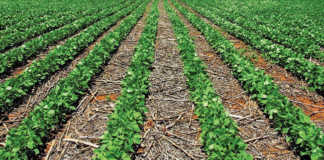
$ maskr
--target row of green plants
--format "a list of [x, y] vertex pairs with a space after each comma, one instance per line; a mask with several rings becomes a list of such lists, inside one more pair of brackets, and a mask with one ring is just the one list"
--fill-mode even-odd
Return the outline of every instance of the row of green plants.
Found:
[[[11, 34], [15, 32], [21, 32], [29, 28], [51, 20], [59, 18], [63, 16], [64, 16], [83, 14], [81, 13], [86, 11], [78, 10], [71, 10], [69, 11], [59, 12], [55, 14], [49, 15], [45, 15], [38, 18], [34, 18], [27, 21], [22, 21], [10, 26], [3, 30], [0, 30], [0, 37], [2, 37], [6, 35]], [[89, 9], [94, 11], [102, 9], [103, 8], [92, 8], [94, 9]]]
[[[150, 68], [154, 60], [155, 43], [159, 14], [157, 6], [158, 6], [158, 0], [154, 0], [152, 7], [152, 10], [146, 19], [146, 24], [134, 52], [129, 68], [128, 68], [126, 77], [122, 80], [122, 89], [121, 94], [116, 103], [113, 113], [108, 116], [107, 129], [102, 137], [100, 147], [94, 150], [93, 160], [131, 160], [131, 153], [133, 153], [135, 145], [139, 145], [141, 141], [141, 128], [144, 123], [144, 113], [148, 111], [145, 105], [145, 99], [148, 92], [149, 78], [151, 72]], [[134, 25], [139, 17], [135, 17], [129, 20]], [[140, 11], [144, 13], [144, 10]]]
[[324, 67], [315, 64], [304, 58], [304, 56], [293, 51], [280, 45], [274, 43], [251, 31], [245, 29], [235, 24], [229, 22], [218, 16], [214, 14], [213, 10], [208, 10], [211, 8], [203, 8], [198, 6], [198, 3], [192, 3], [192, 1], [185, 0], [186, 4], [192, 7], [196, 11], [214, 23], [218, 25], [231, 34], [241, 39], [252, 46], [252, 47], [261, 51], [263, 57], [270, 61], [283, 67], [295, 75], [306, 81], [310, 87], [316, 90], [320, 93], [324, 93]]
[[[59, 16], [55, 18], [49, 20], [37, 25], [35, 25], [29, 28], [27, 28], [21, 31], [17, 31], [9, 34], [1, 35], [0, 42], [0, 52], [3, 52], [26, 41], [30, 39], [38, 36], [43, 34], [61, 27], [74, 21], [85, 16], [88, 16], [94, 14], [99, 10], [96, 9], [92, 9], [82, 12], [75, 12], [68, 14], [70, 15], [63, 16]], [[54, 14], [58, 16], [59, 13]]]
[[56, 87], [52, 89], [47, 97], [29, 113], [28, 117], [25, 118], [18, 127], [10, 129], [10, 130], [6, 138], [5, 148], [0, 148], [0, 159], [13, 160], [26, 160], [35, 158], [45, 146], [46, 141], [47, 142], [51, 132], [56, 129], [58, 125], [64, 123], [66, 115], [76, 110], [75, 106], [80, 98], [84, 95], [89, 87], [89, 84], [92, 78], [101, 70], [101, 66], [105, 64], [110, 59], [111, 55], [118, 47], [120, 43], [128, 34], [132, 27], [136, 24], [137, 20], [143, 14], [147, 2], [145, 2], [135, 10], [131, 15], [121, 22], [119, 26], [115, 30], [104, 37], [99, 44], [95, 46], [88, 56], [80, 61], [72, 72], [65, 78], [60, 80]]
[[208, 42], [216, 52], [220, 54], [221, 58], [225, 61], [227, 65], [231, 67], [233, 75], [239, 80], [243, 88], [250, 94], [253, 99], [257, 100], [266, 115], [271, 119], [274, 128], [286, 136], [287, 142], [291, 143], [296, 152], [305, 158], [309, 158], [313, 160], [319, 160], [324, 158], [324, 135], [321, 128], [317, 127], [310, 119], [311, 118], [304, 114], [302, 110], [291, 103], [288, 98], [280, 94], [279, 87], [274, 83], [272, 78], [265, 74], [264, 71], [257, 68], [245, 57], [240, 55], [233, 45], [215, 29], [178, 3], [173, 1], [178, 10], [186, 17], [195, 28], [202, 32]]
[[[13, 26], [14, 25], [18, 25], [22, 24], [29, 23], [28, 21], [32, 21], [53, 15], [61, 12], [78, 11], [83, 11], [95, 8], [102, 8], [111, 2], [115, 2], [116, 0], [112, 1], [97, 0], [89, 1], [83, 0], [79, 1], [75, 0], [69, 1], [65, 0], [57, 1], [20, 1], [2, 0], [0, 3], [0, 30], [4, 30]], [[72, 1], [79, 2], [74, 4]], [[124, 1], [122, 0], [117, 0], [120, 1]]]
[[224, 9], [219, 9], [213, 6], [213, 1], [205, 1], [205, 3], [201, 3], [203, 8], [211, 6], [212, 10], [214, 14], [219, 16], [248, 30], [250, 30], [272, 41], [272, 42], [280, 44], [288, 48], [292, 49], [296, 52], [308, 58], [310, 57], [319, 59], [322, 62], [324, 62], [324, 51], [320, 51], [320, 46], [316, 44], [316, 42], [310, 40], [305, 38], [306, 37], [295, 36], [291, 33], [287, 34], [282, 34], [279, 30], [284, 30], [290, 26], [279, 25], [279, 24], [275, 27], [268, 26], [257, 22], [252, 18], [256, 15], [252, 14], [243, 16], [238, 12], [228, 12]]
[[53, 50], [50, 51], [45, 58], [40, 60], [36, 61], [21, 74], [14, 78], [9, 79], [6, 81], [0, 84], [0, 111], [4, 112], [12, 109], [16, 101], [24, 96], [33, 88], [38, 84], [67, 64], [72, 60], [84, 49], [91, 43], [95, 41], [98, 36], [99, 36], [115, 24], [122, 18], [128, 15], [137, 7], [142, 3], [138, 0], [134, 4], [127, 7], [121, 10], [115, 14], [105, 18], [96, 23], [92, 25], [82, 32], [76, 36], [72, 38], [67, 40], [64, 45], [59, 46]]
[[184, 64], [184, 73], [187, 79], [187, 84], [190, 91], [190, 98], [195, 104], [195, 113], [198, 117], [201, 129], [200, 140], [202, 142], [204, 150], [208, 156], [208, 159], [213, 160], [217, 159], [220, 160], [226, 159], [245, 160], [253, 160], [252, 156], [246, 152], [246, 145], [239, 135], [238, 127], [236, 123], [230, 118], [223, 105], [220, 98], [216, 93], [211, 81], [210, 80], [206, 71], [206, 66], [203, 61], [199, 58], [195, 50], [195, 45], [189, 34], [188, 28], [183, 23], [174, 10], [168, 4], [167, 0], [164, 0], [165, 7], [169, 15], [178, 44], [178, 48], [180, 52], [181, 58]]
[[[262, 2], [250, 1], [238, 2], [238, 0], [236, 5], [234, 1], [228, 1], [224, 3], [216, 5], [215, 2], [213, 6], [217, 6], [222, 9], [231, 9], [231, 13], [236, 11], [242, 15], [256, 15], [251, 17], [250, 21], [254, 21], [261, 25], [265, 25], [271, 28], [278, 30], [282, 34], [288, 35], [296, 38], [301, 37], [314, 42], [318, 45], [324, 46], [324, 41], [323, 37], [322, 30], [320, 26], [323, 26], [323, 23], [317, 23], [321, 22], [320, 15], [324, 13], [322, 9], [319, 4], [315, 10], [315, 4], [321, 1], [315, 0], [309, 3], [306, 3], [302, 1], [297, 2], [288, 0], [288, 1], [275, 2], [273, 1]], [[286, 26], [285, 28], [280, 26]], [[299, 6], [302, 5], [302, 7]]]
[[60, 11], [67, 11], [67, 9], [65, 8], [53, 8], [45, 10], [42, 8], [33, 9], [26, 11], [18, 12], [20, 13], [15, 12], [11, 12], [3, 8], [1, 11], [5, 11], [0, 16], [0, 30], [4, 30], [9, 27], [18, 23], [20, 23], [35, 19], [35, 17], [47, 16], [53, 14], [54, 14]]
[[[225, 11], [242, 16], [249, 17], [249, 21], [258, 22], [256, 23], [260, 25], [264, 25], [281, 33], [290, 37], [299, 38], [299, 37], [308, 41], [312, 41], [318, 45], [324, 46], [324, 36], [321, 28], [324, 24], [322, 20], [319, 17], [324, 14], [323, 10], [320, 6], [319, 2], [323, 4], [320, 0], [315, 0], [311, 2], [307, 3], [300, 1], [298, 2], [289, 0], [287, 1], [246, 1], [218, 1], [212, 0], [211, 4], [216, 7], [224, 11]], [[209, 2], [210, 0], [203, 2]]]
[[44, 34], [37, 38], [29, 41], [25, 43], [21, 46], [10, 50], [5, 53], [0, 54], [0, 76], [3, 76], [10, 72], [10, 69], [25, 63], [29, 59], [34, 56], [38, 55], [41, 51], [45, 51], [49, 46], [54, 44], [58, 41], [62, 40], [68, 37], [73, 35], [79, 31], [112, 14], [127, 6], [132, 4], [135, 1], [129, 1], [125, 3], [120, 3], [113, 1], [115, 2], [111, 2], [110, 7], [107, 8], [98, 13], [94, 13], [93, 15], [86, 16], [77, 20], [70, 24], [68, 24], [63, 27]]

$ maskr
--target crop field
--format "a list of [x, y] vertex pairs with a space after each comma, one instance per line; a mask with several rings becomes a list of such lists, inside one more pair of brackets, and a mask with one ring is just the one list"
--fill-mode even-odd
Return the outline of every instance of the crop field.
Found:
[[142, 0], [0, 0], [0, 160], [254, 160], [324, 160], [324, 0]]

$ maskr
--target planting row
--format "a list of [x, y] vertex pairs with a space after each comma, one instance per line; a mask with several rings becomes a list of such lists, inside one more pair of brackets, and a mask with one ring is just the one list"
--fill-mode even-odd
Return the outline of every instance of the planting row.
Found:
[[218, 16], [214, 14], [213, 9], [199, 7], [201, 5], [192, 1], [184, 0], [186, 4], [190, 6], [199, 13], [206, 17], [214, 23], [218, 25], [231, 34], [241, 39], [255, 48], [261, 51], [263, 56], [267, 59], [272, 61], [272, 62], [282, 66], [286, 69], [294, 74], [299, 77], [305, 80], [309, 85], [311, 87], [315, 89], [320, 92], [320, 93], [324, 91], [324, 67], [315, 64], [305, 59], [303, 55], [297, 53], [281, 45], [276, 44], [251, 31], [245, 29], [235, 24], [229, 22]]
[[[5, 9], [4, 9], [0, 11], [5, 11], [0, 17], [0, 30], [4, 30], [10, 27], [19, 23], [23, 23], [27, 21], [33, 20], [36, 17], [49, 16], [47, 15], [58, 13], [57, 8], [45, 10], [43, 9], [38, 8], [36, 9], [32, 9], [28, 11], [22, 10], [22, 12], [17, 13], [18, 11], [17, 12], [13, 11], [11, 12]], [[65, 10], [66, 12], [66, 8], [64, 8], [64, 12]], [[63, 10], [63, 9], [61, 10], [62, 12]]]
[[216, 93], [206, 71], [205, 72], [206, 66], [200, 59], [195, 51], [195, 45], [189, 34], [188, 30], [175, 12], [169, 5], [166, 0], [164, 0], [166, 9], [167, 9], [176, 37], [178, 44], [178, 48], [180, 52], [182, 60], [184, 64], [184, 73], [187, 78], [187, 84], [190, 90], [190, 98], [195, 104], [195, 113], [199, 119], [201, 129], [200, 140], [204, 146], [204, 150], [208, 156], [208, 159], [248, 159], [253, 160], [252, 156], [246, 152], [246, 145], [243, 140], [239, 137], [238, 128], [236, 124], [229, 116], [225, 110], [220, 98]]
[[[46, 15], [38, 18], [34, 18], [30, 20], [26, 21], [22, 21], [10, 26], [3, 30], [0, 30], [0, 37], [7, 36], [5, 35], [11, 34], [15, 32], [22, 32], [30, 27], [34, 27], [36, 25], [40, 25], [38, 24], [42, 23], [65, 16], [82, 14], [82, 10], [72, 10], [68, 11], [55, 13], [51, 15]], [[95, 13], [95, 10], [99, 10], [102, 8], [95, 8], [93, 9]]]
[[9, 70], [13, 68], [17, 65], [22, 64], [31, 57], [38, 55], [42, 51], [46, 50], [50, 45], [54, 44], [58, 41], [62, 40], [89, 26], [98, 21], [108, 16], [133, 3], [133, 1], [129, 1], [126, 3], [119, 3], [114, 1], [110, 3], [111, 7], [105, 9], [100, 12], [93, 15], [86, 16], [77, 20], [70, 24], [68, 24], [61, 28], [52, 31], [48, 33], [44, 34], [37, 38], [29, 41], [18, 47], [10, 50], [6, 53], [0, 54], [0, 75], [3, 75], [9, 72]]
[[[33, 21], [38, 19], [42, 19], [61, 12], [74, 11], [78, 11], [87, 10], [91, 8], [103, 8], [105, 5], [111, 3], [103, 0], [94, 0], [98, 3], [89, 3], [89, 1], [82, 0], [80, 1], [74, 0], [79, 3], [73, 3], [73, 1], [45, 1], [39, 2], [41, 1], [18, 1], [2, 0], [0, 6], [0, 30], [6, 30], [14, 25], [18, 25], [26, 23], [30, 23], [27, 21]], [[82, 3], [82, 1], [86, 3]], [[118, 0], [121, 1], [123, 0]]]
[[14, 78], [12, 78], [0, 84], [0, 111], [3, 112], [10, 110], [15, 105], [15, 101], [20, 98], [27, 94], [35, 85], [44, 80], [51, 75], [57, 71], [70, 61], [81, 51], [87, 47], [90, 43], [94, 42], [96, 38], [113, 25], [117, 23], [119, 19], [120, 19], [131, 13], [141, 2], [137, 1], [136, 3], [128, 7], [121, 10], [117, 13], [101, 20], [98, 22], [92, 25], [78, 35], [72, 38], [67, 40], [64, 45], [56, 47], [53, 51], [52, 49], [45, 58], [35, 62], [27, 69], [21, 74]]
[[109, 59], [112, 52], [116, 50], [121, 40], [125, 38], [131, 29], [136, 23], [145, 10], [146, 2], [140, 6], [134, 5], [136, 9], [129, 17], [122, 21], [120, 25], [112, 32], [105, 36], [103, 40], [91, 51], [87, 57], [79, 62], [74, 70], [65, 78], [59, 81], [58, 85], [50, 91], [50, 94], [38, 105], [29, 114], [18, 127], [10, 130], [7, 136], [5, 147], [0, 149], [0, 159], [23, 160], [30, 159], [40, 154], [40, 151], [49, 137], [49, 133], [61, 123], [64, 122], [65, 116], [75, 110], [74, 106], [89, 87], [88, 84], [93, 76], [100, 71], [100, 67]]
[[[320, 46], [316, 44], [316, 42], [307, 39], [303, 37], [290, 36], [293, 34], [291, 33], [287, 33], [283, 34], [278, 30], [286, 30], [286, 28], [291, 28], [291, 26], [286, 26], [279, 24], [275, 27], [268, 26], [259, 23], [253, 19], [254, 14], [242, 16], [236, 12], [224, 12], [225, 9], [217, 9], [213, 7], [213, 13], [231, 22], [241, 26], [246, 29], [254, 32], [276, 43], [282, 44], [284, 46], [292, 49], [298, 53], [303, 55], [308, 58], [310, 57], [319, 59], [320, 61], [324, 62], [324, 52], [320, 50]], [[205, 1], [202, 6], [205, 8], [209, 6], [213, 6], [213, 3], [210, 1]]]
[[[267, 25], [275, 27], [279, 25], [288, 26], [283, 30], [281, 30], [282, 34], [292, 33], [292, 35], [301, 36], [314, 41], [319, 45], [324, 46], [323, 34], [321, 34], [323, 29], [322, 27], [324, 24], [321, 18], [324, 14], [322, 7], [320, 7], [324, 5], [323, 1], [319, 0], [315, 0], [308, 3], [304, 1], [288, 1], [281, 2], [276, 4], [276, 2], [272, 3], [265, 3], [261, 4], [254, 1], [250, 1], [251, 5], [248, 9], [246, 8], [241, 11], [248, 15], [250, 11], [255, 13], [257, 21], [267, 24]], [[225, 5], [218, 5], [219, 7], [223, 7]], [[242, 9], [236, 6], [236, 9]], [[231, 7], [235, 7], [232, 4]], [[273, 7], [274, 4], [277, 7]]]
[[262, 106], [264, 111], [273, 122], [275, 128], [283, 134], [287, 135], [286, 140], [291, 143], [295, 149], [300, 155], [316, 160], [323, 159], [324, 151], [323, 152], [324, 144], [324, 135], [321, 129], [315, 126], [315, 124], [311, 122], [310, 118], [304, 114], [300, 108], [294, 106], [288, 99], [288, 98], [280, 94], [278, 87], [269, 76], [265, 75], [264, 71], [258, 69], [248, 60], [240, 55], [240, 54], [229, 41], [222, 36], [218, 31], [185, 8], [173, 0], [174, 4], [179, 10], [193, 25], [195, 27], [202, 32], [208, 42], [213, 48], [216, 51], [220, 54], [222, 58], [232, 69], [234, 75], [241, 83], [243, 88]]
[[[94, 151], [93, 160], [117, 160], [121, 159], [126, 160], [130, 160], [131, 158], [130, 154], [134, 152], [133, 147], [141, 142], [140, 127], [143, 126], [144, 120], [144, 114], [147, 110], [145, 103], [145, 97], [148, 92], [149, 78], [151, 72], [150, 67], [154, 61], [155, 41], [156, 37], [159, 14], [157, 6], [159, 0], [155, 0], [152, 7], [152, 10], [146, 20], [146, 24], [134, 52], [129, 68], [128, 68], [126, 77], [122, 80], [122, 88], [121, 95], [118, 99], [113, 113], [109, 116], [108, 115], [107, 129], [102, 137], [101, 144], [99, 148]], [[139, 17], [135, 17], [129, 20], [130, 24], [134, 25]]]
[[324, 13], [321, 7], [320, 7], [323, 2], [319, 0], [315, 0], [310, 3], [305, 3], [305, 1], [286, 1], [278, 3], [273, 1], [246, 1], [242, 2], [238, 1], [221, 1], [223, 2], [212, 0], [203, 2], [212, 2], [213, 6], [218, 8], [223, 11], [229, 12], [238, 16], [237, 18], [242, 16], [245, 17], [250, 17], [249, 22], [255, 23], [266, 26], [273, 30], [277, 30], [280, 34], [290, 36], [288, 37], [301, 38], [307, 40], [305, 43], [309, 41], [313, 41], [318, 45], [324, 46], [324, 41], [322, 31], [323, 22], [320, 18]]
[[4, 52], [4, 51], [25, 41], [29, 39], [58, 28], [70, 23], [82, 17], [87, 16], [94, 14], [96, 14], [97, 11], [98, 13], [98, 9], [92, 9], [82, 12], [74, 12], [69, 14], [65, 16], [58, 16], [61, 14], [57, 13], [53, 15], [57, 16], [58, 17], [49, 20], [37, 25], [35, 25], [22, 31], [17, 31], [10, 34], [6, 34], [1, 36], [0, 41], [0, 52]]

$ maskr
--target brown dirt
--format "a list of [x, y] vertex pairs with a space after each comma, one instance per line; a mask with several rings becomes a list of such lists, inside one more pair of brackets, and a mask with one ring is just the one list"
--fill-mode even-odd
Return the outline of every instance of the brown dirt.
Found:
[[[277, 133], [271, 126], [271, 122], [264, 116], [257, 103], [251, 99], [241, 87], [238, 81], [232, 76], [231, 71], [222, 61], [220, 57], [213, 50], [200, 32], [196, 29], [178, 12], [181, 18], [190, 31], [190, 34], [193, 38], [196, 45], [196, 51], [201, 59], [208, 65], [207, 71], [213, 83], [216, 92], [221, 98], [226, 109], [230, 114], [231, 117], [235, 120], [238, 125], [241, 137], [248, 145], [247, 151], [254, 156], [254, 159], [267, 159], [271, 160], [294, 159], [299, 159], [289, 148], [289, 144], [285, 143], [285, 138]], [[240, 43], [236, 43], [236, 47], [245, 48], [240, 41]]]
[[152, 159], [162, 160], [169, 159], [206, 159], [206, 154], [202, 151], [199, 139], [200, 130], [197, 118], [193, 113], [194, 108], [194, 104], [189, 101], [189, 91], [186, 85], [186, 79], [183, 73], [183, 65], [181, 61], [175, 37], [172, 28], [171, 23], [168, 18], [166, 11], [163, 6], [163, 1], [160, 1], [159, 6], [160, 15], [158, 27], [155, 56], [155, 61], [153, 65], [153, 70], [150, 77], [151, 85], [149, 89], [149, 95], [146, 101], [146, 105], [150, 111], [146, 114], [147, 118], [142, 135], [143, 140], [135, 156], [135, 160]]
[[[115, 25], [101, 35], [92, 43], [87, 48], [80, 52], [80, 54], [64, 68], [53, 75], [49, 77], [50, 78], [43, 83], [38, 86], [35, 87], [28, 96], [24, 97], [21, 103], [9, 113], [5, 113], [2, 115], [2, 119], [0, 122], [0, 142], [4, 142], [5, 141], [5, 137], [8, 132], [10, 128], [17, 127], [20, 123], [28, 114], [33, 108], [36, 105], [46, 98], [52, 88], [54, 88], [59, 81], [61, 79], [65, 78], [76, 66], [79, 61], [88, 55], [95, 45], [99, 43], [103, 37], [111, 31], [117, 25]], [[47, 55], [41, 53], [41, 57], [37, 57], [39, 58], [43, 58]], [[62, 45], [66, 40], [60, 42]], [[9, 116], [4, 116], [7, 115]]]
[[[307, 83], [295, 77], [289, 72], [284, 69], [284, 68], [266, 61], [261, 55], [260, 51], [253, 50], [246, 44], [241, 41], [240, 43], [247, 49], [241, 54], [248, 57], [254, 64], [257, 67], [264, 70], [266, 74], [270, 75], [274, 80], [274, 81], [280, 88], [280, 92], [284, 95], [288, 97], [294, 105], [302, 108], [307, 115], [311, 116], [312, 120], [320, 125], [320, 126], [324, 124], [324, 114], [317, 111], [324, 111], [324, 98], [320, 95], [318, 93], [307, 90]], [[231, 35], [226, 35], [227, 38], [232, 37], [231, 39], [235, 39]], [[255, 56], [251, 56], [251, 53], [254, 53]], [[232, 43], [236, 43], [231, 40]], [[241, 49], [238, 46], [237, 49]]]
[[253, 62], [255, 66], [265, 71], [265, 73], [272, 77], [275, 83], [280, 87], [280, 91], [283, 95], [287, 96], [292, 103], [296, 106], [302, 108], [307, 115], [311, 116], [311, 119], [320, 127], [324, 129], [324, 114], [321, 112], [324, 111], [324, 97], [315, 92], [310, 91], [307, 89], [308, 85], [306, 82], [295, 77], [289, 72], [282, 67], [271, 63], [267, 61], [262, 57], [260, 52], [250, 48], [253, 48], [246, 44], [241, 40], [229, 34], [219, 27], [212, 23], [208, 20], [202, 16], [193, 11], [197, 15], [203, 19], [210, 24], [227, 38], [237, 49], [242, 51], [241, 54], [249, 58]]
[[[147, 11], [139, 22], [132, 30], [128, 36], [121, 44], [115, 54], [113, 54], [111, 60], [103, 68], [103, 72], [94, 79], [88, 94], [81, 100], [78, 106], [78, 110], [74, 113], [72, 117], [51, 142], [48, 142], [48, 146], [45, 151], [46, 155], [44, 155], [43, 159], [55, 160], [58, 159], [78, 159], [87, 160], [91, 159], [94, 146], [99, 145], [100, 138], [106, 129], [107, 115], [112, 113], [115, 105], [115, 102], [120, 93], [121, 89], [120, 81], [124, 78], [136, 45], [144, 26], [144, 20], [150, 10], [150, 4], [147, 8]], [[70, 138], [81, 142], [78, 143], [67, 140]], [[83, 142], [88, 142], [95, 145], [93, 146], [84, 144]]]

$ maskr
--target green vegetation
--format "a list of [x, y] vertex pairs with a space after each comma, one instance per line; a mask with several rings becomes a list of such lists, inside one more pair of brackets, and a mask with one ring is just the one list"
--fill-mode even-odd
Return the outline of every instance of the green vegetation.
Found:
[[172, 10], [166, 0], [164, 0], [166, 8], [169, 14], [177, 40], [182, 60], [184, 64], [184, 73], [187, 78], [187, 84], [190, 89], [191, 99], [195, 104], [195, 113], [199, 118], [200, 125], [202, 130], [200, 139], [204, 146], [204, 151], [208, 154], [208, 159], [213, 160], [217, 159], [220, 160], [226, 159], [249, 160], [253, 160], [252, 156], [245, 152], [246, 146], [243, 140], [239, 136], [237, 126], [233, 120], [229, 117], [222, 104], [220, 97], [216, 94], [212, 84], [205, 70], [206, 66], [200, 59], [195, 51], [195, 47], [194, 43], [190, 37], [188, 30], [173, 9]]
[[[130, 154], [134, 152], [133, 147], [141, 142], [140, 128], [144, 122], [144, 114], [147, 110], [145, 103], [146, 94], [148, 93], [149, 77], [151, 72], [150, 67], [154, 61], [155, 41], [156, 37], [159, 14], [157, 6], [159, 0], [155, 0], [153, 3], [151, 12], [146, 19], [146, 24], [137, 45], [125, 78], [123, 78], [121, 95], [118, 99], [113, 113], [108, 117], [109, 121], [107, 123], [107, 129], [102, 138], [100, 147], [94, 151], [94, 160], [117, 160], [121, 159], [126, 160], [131, 160]], [[131, 24], [135, 24], [138, 17], [134, 17]]]
[[305, 156], [315, 160], [319, 160], [323, 158], [324, 152], [323, 150], [324, 146], [324, 135], [321, 128], [316, 127], [314, 123], [312, 123], [309, 117], [303, 113], [303, 111], [299, 108], [294, 106], [288, 99], [288, 98], [280, 94], [278, 87], [269, 76], [265, 75], [264, 71], [258, 69], [248, 60], [240, 55], [239, 53], [230, 42], [221, 35], [218, 31], [182, 6], [178, 2], [173, 1], [175, 5], [179, 10], [196, 28], [202, 32], [206, 39], [213, 48], [216, 51], [220, 54], [222, 58], [232, 69], [234, 75], [241, 83], [246, 91], [251, 94], [252, 98], [256, 99], [263, 108], [264, 111], [274, 123], [274, 127], [283, 134], [287, 134], [286, 140], [291, 143], [293, 143], [296, 150], [301, 156]]
[[[47, 138], [52, 129], [53, 129], [64, 120], [65, 116], [75, 110], [74, 105], [89, 87], [88, 84], [93, 76], [100, 71], [100, 66], [104, 64], [109, 59], [112, 52], [116, 50], [122, 40], [127, 36], [131, 29], [144, 12], [147, 2], [145, 2], [138, 7], [131, 15], [121, 22], [121, 24], [112, 32], [105, 36], [103, 40], [91, 51], [87, 57], [77, 64], [76, 68], [65, 78], [59, 81], [58, 85], [52, 89], [49, 95], [38, 105], [29, 114], [18, 127], [10, 130], [8, 134], [5, 147], [0, 149], [0, 159], [21, 160], [25, 160], [30, 159], [34, 156], [40, 154], [40, 148], [44, 146]], [[122, 10], [121, 12], [127, 13], [127, 10]]]
[[[324, 52], [320, 50], [320, 45], [318, 45], [316, 41], [313, 41], [306, 37], [299, 34], [300, 33], [304, 33], [303, 31], [304, 27], [298, 25], [304, 24], [308, 22], [297, 23], [298, 18], [287, 17], [277, 20], [279, 19], [274, 20], [269, 18], [265, 18], [255, 15], [256, 10], [265, 10], [265, 8], [275, 5], [271, 3], [267, 5], [266, 1], [264, 2], [266, 5], [257, 6], [251, 8], [250, 12], [246, 13], [242, 13], [240, 9], [236, 9], [237, 5], [233, 5], [228, 8], [223, 8], [224, 5], [215, 5], [215, 1], [207, 1], [201, 6], [204, 8], [211, 8], [214, 14], [240, 26], [248, 30], [256, 33], [271, 41], [292, 49], [297, 53], [309, 58], [309, 57], [316, 58], [323, 62], [324, 60]], [[284, 24], [282, 23], [293, 22], [298, 26], [292, 26], [288, 24]], [[287, 11], [277, 11], [277, 15], [272, 18], [278, 17], [278, 13], [279, 14]], [[262, 11], [258, 11], [258, 15], [265, 16], [265, 13], [259, 13]], [[278, 6], [283, 8], [281, 9], [285, 9], [283, 4]], [[297, 11], [294, 12], [290, 10], [290, 14], [297, 12]], [[269, 20], [271, 24], [267, 23]], [[273, 11], [271, 14], [274, 15]], [[226, 3], [231, 3], [230, 1]], [[253, 3], [252, 1], [248, 3]], [[295, 31], [293, 29], [296, 27]]]
[[[174, 147], [183, 153], [176, 155], [178, 159], [197, 157], [210, 160], [252, 160], [267, 151], [256, 147], [270, 141], [282, 142], [282, 137], [286, 138], [288, 148], [280, 156], [293, 155], [292, 151], [298, 154], [301, 159], [324, 160], [324, 137], [323, 128], [314, 124], [315, 120], [322, 122], [323, 107], [317, 104], [324, 97], [324, 13], [322, 0], [305, 1], [300, 0], [165, 0], [50, 0], [0, 0], [0, 96], [1, 132], [0, 160], [25, 160], [45, 158], [44, 155], [53, 156], [59, 146], [48, 143], [74, 112], [80, 113], [67, 124], [88, 115], [76, 106], [104, 104], [100, 107], [111, 105], [114, 113], [107, 115], [107, 127], [99, 141], [74, 141], [78, 147], [89, 145], [95, 148], [88, 153], [88, 159], [99, 160], [130, 160], [137, 156], [150, 156], [150, 151]], [[150, 76], [154, 66], [156, 45], [166, 50], [163, 54], [170, 55], [167, 50], [178, 50], [183, 64], [184, 81], [178, 81], [173, 76], [170, 81], [169, 74], [163, 67], [180, 68], [163, 64], [157, 64], [158, 77], [167, 72], [165, 79], [155, 78], [167, 85], [155, 94], [149, 99]], [[226, 94], [217, 93], [207, 71], [216, 69], [208, 68], [196, 51], [195, 42], [189, 33], [200, 35], [186, 26], [188, 22], [200, 32], [211, 47], [229, 68], [231, 72], [213, 74], [218, 82], [226, 85]], [[241, 99], [232, 100], [230, 89], [245, 90], [238, 96], [244, 96], [245, 101], [255, 100], [267, 119], [271, 121], [262, 128], [253, 129], [254, 124], [246, 114], [249, 108], [252, 120], [256, 120], [262, 114], [257, 106], [241, 109], [229, 106], [232, 112], [232, 107], [243, 117], [237, 125], [228, 113], [221, 100], [222, 95], [228, 104], [240, 103]], [[261, 61], [267, 66], [274, 66], [271, 71], [282, 70], [281, 66], [290, 73], [286, 81], [279, 78], [274, 80], [262, 70], [255, 66], [250, 58], [258, 57], [259, 53], [268, 61]], [[170, 99], [166, 101], [175, 101], [177, 106], [168, 118], [163, 117], [168, 106], [160, 111], [164, 97], [175, 94], [189, 93], [190, 103], [186, 100]], [[146, 103], [159, 98], [156, 109], [148, 115], [153, 116], [149, 131], [144, 123], [147, 110]], [[129, 51], [124, 45], [137, 43], [132, 57], [124, 63], [125, 58], [123, 54]], [[116, 97], [105, 100], [106, 94], [114, 90], [116, 85], [122, 88], [116, 101]], [[211, 57], [206, 60], [210, 67], [216, 67], [207, 46], [201, 46], [202, 52]], [[92, 88], [100, 90], [102, 82], [110, 84], [106, 93], [92, 92]], [[262, 140], [254, 137], [260, 134], [260, 130], [270, 130], [271, 135]], [[240, 50], [234, 47], [238, 38], [249, 46]], [[254, 138], [246, 138], [245, 143], [240, 135], [245, 136], [246, 123]], [[161, 144], [158, 134], [165, 140], [169, 138], [179, 138], [185, 142], [171, 141]], [[188, 128], [190, 133], [181, 133], [176, 129], [188, 126], [182, 122], [189, 123]], [[86, 125], [92, 125], [101, 116], [93, 115]], [[220, 80], [230, 78], [235, 85], [231, 86]], [[291, 89], [298, 97], [292, 98], [286, 93]], [[125, 74], [119, 67], [124, 68], [125, 63], [130, 66]], [[116, 51], [117, 57], [112, 63], [108, 62]], [[57, 72], [60, 79], [56, 78], [54, 84], [50, 81]], [[144, 23], [132, 30], [142, 17]], [[305, 98], [311, 103], [298, 102], [299, 98]], [[175, 60], [169, 57], [167, 63], [173, 64]], [[177, 42], [177, 46], [169, 45], [170, 41]], [[181, 62], [176, 61], [176, 66], [182, 67]], [[122, 81], [110, 79], [125, 77]], [[112, 74], [106, 72], [106, 66], [108, 71], [115, 69]], [[98, 135], [97, 129], [93, 129], [92, 133]], [[303, 107], [295, 107], [291, 101]], [[65, 134], [70, 133], [68, 124]], [[143, 29], [142, 33], [136, 33], [138, 29]], [[156, 44], [157, 37], [162, 39]], [[115, 60], [122, 61], [115, 65]], [[281, 135], [274, 135], [276, 130]], [[189, 137], [183, 138], [178, 133]], [[152, 136], [155, 141], [150, 144]], [[166, 12], [158, 12], [164, 8]], [[180, 86], [171, 87], [167, 84]], [[167, 155], [161, 155], [165, 160]], [[183, 18], [189, 20], [184, 23]], [[171, 26], [173, 31], [166, 27]], [[224, 87], [218, 84], [215, 87]]]
[[297, 76], [303, 79], [313, 88], [320, 92], [324, 92], [324, 67], [315, 64], [311, 62], [304, 58], [304, 55], [298, 54], [290, 49], [286, 48], [281, 45], [273, 43], [273, 42], [250, 30], [248, 30], [238, 25], [232, 23], [216, 15], [212, 9], [199, 7], [200, 5], [191, 1], [186, 1], [191, 7], [204, 16], [205, 16], [214, 23], [218, 25], [231, 34], [241, 39], [256, 49], [260, 50], [262, 54], [265, 58], [270, 60], [274, 63], [279, 65], [283, 67]]
[[130, 6], [121, 10], [117, 13], [111, 16], [107, 17], [92, 25], [82, 32], [76, 36], [67, 40], [64, 45], [62, 45], [49, 52], [47, 56], [43, 59], [34, 62], [28, 69], [18, 76], [10, 79], [0, 84], [0, 111], [3, 112], [12, 109], [15, 101], [25, 95], [37, 84], [51, 75], [57, 71], [70, 61], [74, 59], [77, 54], [84, 49], [98, 37], [121, 19], [131, 13], [141, 2], [137, 1], [136, 4]]
[[3, 75], [8, 72], [12, 68], [13, 68], [17, 65], [25, 63], [27, 59], [37, 55], [42, 51], [46, 50], [49, 46], [56, 43], [56, 42], [73, 35], [74, 34], [83, 29], [86, 28], [102, 19], [113, 14], [123, 8], [133, 3], [130, 1], [122, 5], [118, 5], [117, 6], [118, 2], [111, 4], [108, 8], [101, 11], [100, 12], [90, 11], [92, 15], [86, 16], [79, 19], [58, 29], [52, 31], [48, 33], [42, 35], [35, 39], [29, 41], [25, 43], [21, 46], [10, 50], [6, 53], [0, 54], [0, 75]]

